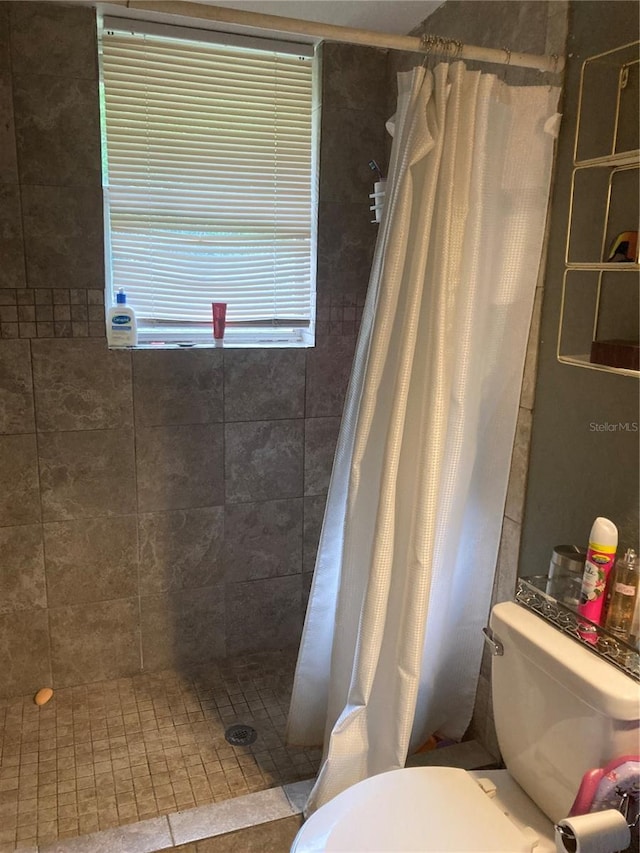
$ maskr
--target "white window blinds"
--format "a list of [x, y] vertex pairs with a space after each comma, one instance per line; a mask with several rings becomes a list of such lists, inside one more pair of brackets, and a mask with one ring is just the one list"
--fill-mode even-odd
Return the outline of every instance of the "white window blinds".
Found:
[[270, 49], [261, 50], [158, 34], [110, 27], [107, 21], [102, 37], [103, 123], [106, 144], [105, 187], [108, 215], [111, 301], [119, 288], [124, 288], [142, 329], [184, 331], [211, 330], [211, 302], [227, 302], [227, 325], [308, 326], [313, 317], [312, 114], [312, 60]]

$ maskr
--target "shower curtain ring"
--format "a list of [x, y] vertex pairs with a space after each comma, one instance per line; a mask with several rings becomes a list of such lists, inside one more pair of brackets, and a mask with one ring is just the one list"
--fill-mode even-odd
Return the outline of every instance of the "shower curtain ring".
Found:
[[444, 39], [443, 48], [444, 52], [449, 56], [450, 55], [453, 59], [456, 54], [456, 44], [455, 40], [451, 39]]
[[548, 91], [551, 92], [552, 86], [552, 76], [556, 76], [558, 72], [557, 70], [558, 68], [559, 57], [557, 53], [551, 54], [551, 58], [553, 62], [553, 70], [547, 73], [550, 75], [548, 76], [549, 84]]
[[422, 62], [422, 67], [426, 69], [430, 54], [432, 49], [437, 38], [434, 36], [426, 32], [426, 27], [424, 32], [421, 37], [421, 47], [425, 54], [424, 58]]
[[506, 47], [501, 48], [505, 53], [506, 57], [504, 63], [504, 68], [502, 78], [503, 82], [506, 82], [506, 75], [511, 61], [512, 51]]

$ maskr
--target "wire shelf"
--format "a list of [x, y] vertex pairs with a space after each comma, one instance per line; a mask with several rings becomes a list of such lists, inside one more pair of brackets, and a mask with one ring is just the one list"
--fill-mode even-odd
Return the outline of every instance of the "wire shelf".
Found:
[[[601, 310], [605, 288], [604, 276], [610, 273], [633, 272], [637, 275], [640, 268], [637, 257], [633, 263], [607, 262], [608, 247], [611, 240], [611, 214], [614, 176], [623, 171], [636, 170], [640, 167], [640, 151], [635, 133], [629, 136], [629, 128], [637, 126], [637, 97], [624, 106], [623, 91], [635, 91], [628, 86], [631, 72], [638, 74], [640, 41], [634, 41], [597, 55], [586, 58], [582, 64], [578, 97], [578, 111], [574, 142], [573, 165], [565, 248], [565, 270], [563, 280], [556, 353], [559, 362], [598, 371], [636, 377], [640, 377], [640, 371], [631, 367], [621, 367], [592, 360], [591, 353], [585, 353], [598, 338], [601, 325]], [[591, 212], [594, 222], [601, 221], [601, 233], [589, 234], [589, 245], [601, 244], [590, 260], [583, 256], [584, 247], [575, 248], [576, 235], [582, 240], [588, 239], [579, 226], [585, 211]], [[608, 186], [591, 196], [578, 176], [594, 175], [593, 170], [608, 172]], [[581, 330], [579, 343], [574, 340], [576, 317], [591, 312], [591, 328]], [[578, 310], [569, 297], [568, 276], [582, 271], [586, 276], [571, 277], [573, 284], [578, 283], [573, 292], [581, 294]], [[602, 85], [611, 93], [608, 101], [614, 108], [608, 115], [603, 114]], [[592, 137], [603, 144], [592, 150], [583, 146]], [[636, 228], [637, 211], [629, 214], [630, 228]], [[593, 134], [594, 118], [606, 135]], [[616, 285], [628, 285], [628, 275], [622, 279], [616, 274]], [[594, 96], [593, 80], [598, 81], [600, 98]], [[596, 294], [590, 311], [589, 306], [594, 280]], [[632, 338], [636, 336], [626, 333], [612, 337]], [[613, 288], [614, 278], [608, 278], [607, 287]], [[632, 119], [624, 122], [624, 116], [632, 114]], [[592, 279], [588, 273], [595, 273], [598, 278]]]

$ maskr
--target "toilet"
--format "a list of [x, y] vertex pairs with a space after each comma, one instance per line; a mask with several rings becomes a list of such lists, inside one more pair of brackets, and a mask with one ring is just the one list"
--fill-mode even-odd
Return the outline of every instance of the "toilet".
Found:
[[491, 613], [493, 711], [499, 744], [506, 770], [469, 772], [448, 767], [422, 767], [390, 771], [359, 782], [320, 808], [306, 821], [293, 842], [290, 852], [332, 851], [347, 853], [410, 853], [551, 853], [555, 853], [554, 824], [568, 815], [585, 772], [620, 756], [637, 753], [640, 730], [640, 690], [632, 678], [514, 601], [496, 605]]

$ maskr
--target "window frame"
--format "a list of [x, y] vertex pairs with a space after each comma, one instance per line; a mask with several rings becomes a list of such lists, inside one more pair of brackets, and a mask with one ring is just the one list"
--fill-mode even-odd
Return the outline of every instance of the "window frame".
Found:
[[[110, 218], [108, 158], [103, 63], [103, 34], [106, 29], [135, 34], [154, 35], [207, 44], [237, 47], [303, 56], [310, 60], [312, 73], [311, 132], [310, 238], [309, 323], [303, 326], [281, 321], [266, 323], [255, 321], [227, 322], [224, 338], [224, 347], [315, 347], [318, 206], [320, 132], [320, 106], [321, 102], [319, 61], [315, 44], [311, 42], [280, 40], [260, 35], [247, 35], [200, 27], [184, 26], [129, 17], [100, 16], [98, 35], [99, 87], [105, 262], [105, 312], [115, 305], [115, 291], [119, 285], [113, 283]], [[138, 347], [146, 349], [221, 346], [212, 337], [212, 323], [155, 323], [141, 326], [138, 315]]]

